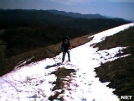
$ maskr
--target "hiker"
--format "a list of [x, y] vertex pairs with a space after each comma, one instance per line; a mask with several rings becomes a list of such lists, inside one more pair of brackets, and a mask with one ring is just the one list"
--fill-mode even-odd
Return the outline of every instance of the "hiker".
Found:
[[63, 52], [62, 59], [62, 64], [64, 61], [66, 53], [68, 54], [68, 60], [70, 63], [70, 53], [69, 49], [71, 49], [71, 47], [70, 42], [68, 37], [65, 37], [61, 40], [63, 41], [61, 45], [61, 51]]

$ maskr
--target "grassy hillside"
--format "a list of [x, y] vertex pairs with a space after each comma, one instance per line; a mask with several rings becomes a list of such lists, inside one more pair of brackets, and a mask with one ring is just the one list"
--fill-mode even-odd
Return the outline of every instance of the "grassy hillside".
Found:
[[[67, 36], [71, 39], [72, 39], [83, 36], [87, 34], [91, 34], [95, 33], [114, 27], [124, 24], [129, 23], [129, 21], [120, 20], [114, 19], [92, 19], [74, 18], [61, 15], [52, 14], [52, 13], [42, 10], [0, 10], [0, 39], [0, 75], [2, 75], [11, 71], [14, 67], [16, 65], [20, 62], [32, 57], [32, 56], [36, 56], [35, 57], [33, 61], [38, 61], [43, 59], [47, 57], [51, 57], [57, 55], [59, 52], [60, 43], [63, 36]], [[77, 42], [78, 44], [76, 46], [81, 44], [82, 43]]]
[[[107, 86], [117, 89], [113, 92], [116, 94], [120, 97], [121, 96], [128, 95], [132, 95], [134, 96], [134, 63], [134, 27], [132, 27], [124, 31], [120, 32], [119, 33], [119, 34], [114, 35], [111, 37], [107, 37], [106, 40], [101, 43], [100, 43], [95, 46], [99, 47], [100, 50], [113, 48], [116, 47], [120, 46], [122, 47], [131, 46], [127, 49], [125, 49], [123, 54], [128, 54], [130, 53], [132, 55], [121, 59], [118, 59], [112, 62], [110, 62], [103, 64], [98, 68], [96, 68], [97, 75], [100, 79], [100, 81], [105, 82], [110, 81], [111, 83]], [[134, 97], [131, 98], [133, 99], [128, 101], [134, 101]], [[122, 54], [118, 54], [119, 56], [122, 55]], [[120, 100], [123, 101], [127, 101], [125, 100]]]
[[[23, 61], [22, 62], [34, 56], [36, 58], [32, 59], [33, 60], [27, 63], [34, 62], [41, 60], [45, 58], [50, 58], [55, 56], [59, 54], [60, 52], [60, 48], [59, 50], [61, 43], [56, 43], [58, 44], [49, 45], [51, 46], [42, 47], [26, 52], [23, 53], [18, 55], [13, 56], [9, 58], [4, 58], [4, 53], [2, 52], [0, 54], [3, 55], [3, 59], [1, 56], [0, 60], [1, 58], [0, 63], [0, 76], [1, 76], [9, 72], [15, 68], [13, 67], [17, 65], [22, 63], [19, 61]], [[70, 41], [73, 47], [73, 48], [77, 46], [81, 45], [91, 40], [92, 39], [87, 39], [87, 37], [91, 34], [89, 34], [75, 38], [71, 40]], [[1, 50], [4, 50], [2, 51], [7, 50], [3, 47], [3, 48], [1, 47], [0, 51]], [[4, 45], [0, 45], [2, 46]]]

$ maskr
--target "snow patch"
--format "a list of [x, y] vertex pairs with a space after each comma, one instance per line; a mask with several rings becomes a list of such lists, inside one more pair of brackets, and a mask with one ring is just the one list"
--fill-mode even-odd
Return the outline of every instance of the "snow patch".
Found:
[[[55, 57], [51, 58], [48, 58], [41, 61], [24, 66], [19, 69], [17, 69], [1, 77], [0, 78], [0, 101], [34, 101], [32, 100], [41, 101], [49, 101], [48, 99], [50, 96], [55, 94], [56, 91], [61, 92], [61, 89], [60, 89], [53, 91], [52, 90], [55, 85], [55, 84], [52, 83], [55, 82], [57, 77], [53, 74], [51, 74], [51, 73], [64, 66], [65, 68], [70, 69], [75, 69], [77, 73], [74, 73], [70, 74], [72, 78], [68, 77], [64, 78], [66, 80], [71, 79], [70, 86], [65, 85], [62, 90], [64, 90], [64, 93], [59, 95], [58, 98], [63, 97], [65, 101], [119, 101], [118, 97], [111, 92], [115, 90], [113, 89], [107, 87], [107, 86], [109, 82], [105, 83], [99, 82], [99, 78], [95, 78], [96, 74], [94, 71], [95, 68], [101, 65], [101, 63], [105, 63], [107, 62], [116, 60], [116, 59], [125, 57], [131, 55], [129, 54], [124, 55], [116, 57], [116, 55], [123, 52], [122, 50], [128, 47], [117, 47], [107, 50], [98, 51], [98, 48], [95, 48], [91, 47], [92, 45], [102, 41], [108, 36], [114, 35], [115, 34], [134, 25], [134, 23], [132, 23], [113, 28], [108, 30], [97, 34], [90, 37], [94, 37], [91, 41], [85, 44], [70, 50], [71, 58], [71, 63], [67, 63], [61, 66], [59, 64], [61, 61], [62, 53], [61, 53]], [[67, 84], [67, 81], [63, 83]], [[53, 100], [58, 101], [58, 99]], [[64, 60], [67, 61], [67, 59]]]

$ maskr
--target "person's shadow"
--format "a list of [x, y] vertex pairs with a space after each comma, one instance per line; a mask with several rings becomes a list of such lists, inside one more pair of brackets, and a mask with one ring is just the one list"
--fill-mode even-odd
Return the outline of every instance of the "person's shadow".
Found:
[[56, 63], [51, 65], [47, 65], [45, 68], [45, 69], [49, 69], [49, 68], [61, 65], [60, 61], [59, 63]]

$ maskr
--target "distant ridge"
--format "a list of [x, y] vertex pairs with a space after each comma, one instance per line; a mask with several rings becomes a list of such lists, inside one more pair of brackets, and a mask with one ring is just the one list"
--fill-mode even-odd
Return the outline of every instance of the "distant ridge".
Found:
[[100, 14], [85, 14], [70, 12], [60, 11], [53, 9], [51, 10], [45, 10], [48, 11], [50, 13], [58, 15], [72, 17], [73, 18], [77, 18], [90, 19], [112, 19], [116, 21], [130, 21], [130, 22], [134, 20], [127, 20], [122, 18], [112, 17], [108, 16], [104, 16]]
[[99, 14], [82, 14], [78, 13], [68, 12], [68, 13], [64, 11], [52, 10], [46, 10], [51, 13], [56, 14], [67, 16], [75, 18], [83, 18], [92, 19], [96, 19], [100, 18], [98, 19], [103, 18], [108, 18]]

